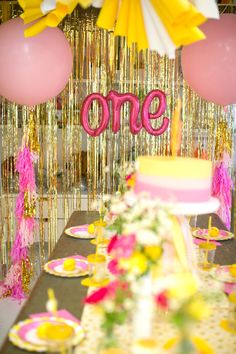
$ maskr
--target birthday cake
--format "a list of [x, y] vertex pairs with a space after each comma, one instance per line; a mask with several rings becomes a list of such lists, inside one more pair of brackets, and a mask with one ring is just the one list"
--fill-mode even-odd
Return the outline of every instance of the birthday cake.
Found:
[[212, 165], [211, 161], [199, 159], [179, 157], [142, 156], [138, 158], [138, 170], [134, 189], [135, 193], [139, 193], [146, 192], [150, 194], [150, 197], [158, 198], [166, 202], [175, 203], [203, 203], [209, 201], [211, 196]]

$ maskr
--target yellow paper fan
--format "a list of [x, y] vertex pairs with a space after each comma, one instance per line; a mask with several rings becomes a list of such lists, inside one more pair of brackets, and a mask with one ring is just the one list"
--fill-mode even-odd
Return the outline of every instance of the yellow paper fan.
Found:
[[205, 5], [202, 0], [191, 1], [187, 0], [117, 0], [112, 1], [108, 0], [104, 0], [101, 11], [98, 18], [97, 25], [103, 29], [115, 29], [115, 35], [125, 36], [129, 47], [132, 43], [137, 43], [139, 49], [143, 49], [148, 48], [152, 50], [156, 50], [161, 55], [167, 54], [170, 58], [174, 58], [176, 48], [182, 45], [186, 45], [205, 38], [204, 33], [197, 27], [207, 20], [208, 17], [219, 18], [218, 10], [214, 0], [210, 0]]
[[204, 33], [197, 27], [210, 18], [219, 18], [219, 14], [217, 6], [214, 0], [178, 0], [72, 0], [17, 0], [25, 12], [21, 16], [26, 24], [37, 21], [25, 30], [25, 36], [33, 36], [39, 33], [47, 27], [54, 27], [58, 25], [66, 15], [71, 13], [78, 4], [85, 8], [91, 5], [101, 8], [97, 23], [99, 27], [110, 30], [114, 29], [115, 35], [127, 37], [128, 47], [136, 42], [139, 50], [148, 48], [156, 51], [161, 55], [167, 54], [170, 58], [175, 58], [175, 49], [182, 45], [186, 45], [205, 38]]
[[18, 0], [18, 2], [24, 11], [20, 17], [23, 19], [25, 24], [31, 23], [32, 21], [39, 20], [27, 28], [24, 33], [26, 37], [34, 36], [38, 34], [43, 31], [47, 27], [56, 27], [63, 19], [66, 15], [71, 13], [75, 8], [78, 4], [85, 8], [92, 4], [92, 0], [46, 0], [42, 1], [38, 0]]

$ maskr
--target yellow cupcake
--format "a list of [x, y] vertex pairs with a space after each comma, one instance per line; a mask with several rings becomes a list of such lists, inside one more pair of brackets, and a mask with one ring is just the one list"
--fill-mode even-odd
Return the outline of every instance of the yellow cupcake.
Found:
[[211, 237], [215, 237], [219, 235], [219, 229], [216, 227], [211, 227], [209, 231], [209, 234]]
[[67, 259], [63, 262], [63, 266], [64, 270], [68, 271], [72, 271], [75, 270], [76, 266], [76, 262], [75, 259], [71, 258], [68, 259]]
[[94, 224], [90, 224], [88, 227], [88, 233], [90, 234], [94, 234], [95, 230], [95, 228]]
[[64, 323], [59, 323], [55, 324], [53, 323], [45, 322], [39, 326], [37, 330], [37, 334], [40, 339], [47, 340], [64, 340], [70, 338], [74, 333], [74, 329], [70, 326]]

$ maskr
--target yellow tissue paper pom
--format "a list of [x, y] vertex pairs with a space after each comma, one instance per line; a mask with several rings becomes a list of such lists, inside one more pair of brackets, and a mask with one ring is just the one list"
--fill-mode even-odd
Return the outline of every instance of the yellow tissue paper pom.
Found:
[[88, 227], [88, 233], [90, 234], [94, 234], [95, 230], [95, 228], [94, 224], [90, 224]]
[[215, 237], [219, 235], [219, 229], [216, 227], [211, 227], [209, 231], [209, 234], [211, 237]]
[[39, 326], [37, 330], [37, 334], [40, 339], [59, 340], [64, 340], [70, 338], [74, 333], [74, 329], [70, 326], [66, 324], [62, 323], [57, 323], [57, 324], [46, 322]]
[[63, 266], [64, 270], [71, 271], [75, 270], [76, 266], [76, 262], [75, 259], [71, 258], [68, 258], [70, 259], [66, 259], [63, 263]]

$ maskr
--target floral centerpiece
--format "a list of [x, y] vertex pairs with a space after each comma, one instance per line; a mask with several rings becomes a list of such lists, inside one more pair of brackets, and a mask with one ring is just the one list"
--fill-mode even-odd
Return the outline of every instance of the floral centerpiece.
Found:
[[85, 302], [86, 304], [95, 305], [98, 307], [102, 316], [102, 321], [101, 328], [103, 331], [103, 336], [100, 350], [101, 349], [116, 348], [118, 345], [116, 336], [114, 334], [115, 326], [124, 324], [130, 311], [132, 307], [131, 292], [129, 284], [127, 282], [120, 280], [115, 280], [106, 286], [99, 289], [93, 292], [86, 297]]
[[[171, 215], [171, 208], [158, 200], [152, 200], [146, 195], [136, 195], [131, 192], [128, 192], [123, 195], [113, 197], [110, 207], [110, 211], [106, 219], [110, 229], [115, 235], [109, 243], [107, 251], [111, 255], [112, 259], [109, 265], [110, 271], [116, 275], [123, 274], [127, 280], [136, 282], [141, 277], [151, 272], [158, 272], [161, 268], [163, 272], [168, 272], [171, 268], [177, 271], [186, 267], [186, 250], [180, 227], [178, 227], [178, 219]], [[174, 229], [175, 235], [172, 234]]]
[[107, 251], [112, 258], [108, 265], [110, 272], [114, 275], [129, 282], [135, 303], [133, 314], [133, 333], [134, 339], [147, 338], [152, 336], [152, 319], [154, 311], [153, 294], [153, 286], [156, 279], [165, 278], [170, 272], [175, 274], [187, 272], [188, 265], [187, 256], [187, 251], [178, 218], [171, 214], [171, 208], [158, 200], [152, 200], [146, 195], [136, 195], [131, 192], [126, 192], [125, 194], [113, 197], [110, 206], [110, 211], [107, 217], [109, 227], [115, 234], [110, 241]]
[[[180, 219], [172, 215], [170, 206], [156, 199], [151, 199], [146, 194], [138, 195], [129, 190], [122, 194], [121, 192], [109, 199], [109, 210], [105, 218], [109, 229], [114, 235], [108, 244], [107, 251], [110, 258], [108, 268], [118, 283], [129, 284], [129, 293], [132, 294], [133, 338], [136, 343], [139, 339], [152, 337], [152, 322], [156, 302], [163, 309], [171, 312], [170, 320], [176, 324], [183, 336], [183, 343], [188, 343], [186, 332], [187, 324], [194, 320], [198, 313], [192, 314], [201, 301], [195, 296], [198, 289], [198, 278], [192, 275], [188, 256], [188, 247]], [[127, 306], [127, 300], [123, 293], [119, 298], [119, 291], [112, 284], [99, 290], [91, 298], [87, 298], [86, 303], [93, 303], [94, 297], [102, 295], [96, 303], [102, 308], [103, 316], [103, 323], [102, 327], [105, 333], [105, 338], [114, 338], [114, 329], [116, 325], [121, 324], [127, 319], [131, 305]], [[182, 292], [182, 297], [178, 295], [178, 290]], [[181, 291], [186, 287], [186, 291]]]

